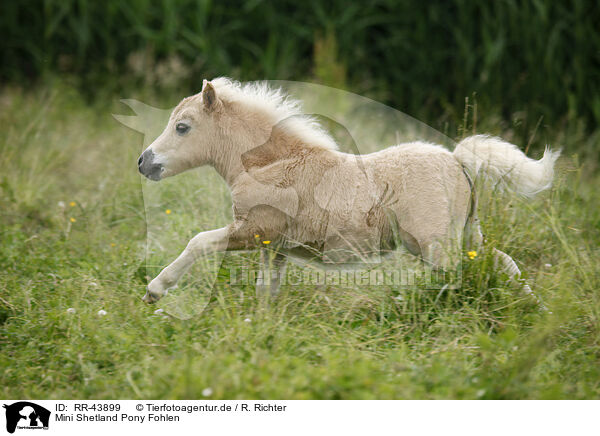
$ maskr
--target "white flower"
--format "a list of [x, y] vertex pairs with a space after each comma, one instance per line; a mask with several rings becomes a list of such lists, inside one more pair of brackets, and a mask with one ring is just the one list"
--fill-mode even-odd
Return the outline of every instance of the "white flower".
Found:
[[157, 309], [154, 312], [155, 315], [159, 315], [163, 313], [165, 311], [161, 308]]
[[105, 310], [101, 309], [102, 310], [99, 310], [97, 314], [99, 315], [97, 316], [103, 316], [107, 315], [107, 312]]
[[544, 266], [547, 268], [551, 268], [552, 266], [552, 264], [548, 263], [547, 262]]
[[244, 322], [249, 323], [251, 322], [251, 319], [250, 318], [246, 318], [245, 320], [244, 318]]
[[74, 314], [76, 312], [75, 308], [71, 308], [73, 307], [69, 308], [65, 311], [70, 314]]
[[65, 208], [65, 204], [64, 201], [59, 201], [57, 204], [59, 208], [63, 209]]
[[209, 386], [202, 391], [202, 395], [205, 397], [208, 397], [212, 395], [213, 393], [213, 391]]

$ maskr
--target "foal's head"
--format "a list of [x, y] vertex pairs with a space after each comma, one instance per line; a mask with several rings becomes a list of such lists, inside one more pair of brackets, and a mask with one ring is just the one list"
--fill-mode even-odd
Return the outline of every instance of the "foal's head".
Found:
[[163, 178], [178, 174], [184, 171], [208, 163], [210, 149], [219, 133], [215, 113], [221, 110], [222, 103], [217, 96], [214, 86], [205, 80], [203, 86], [202, 92], [184, 99], [173, 111], [166, 127], [162, 133], [140, 156], [138, 162], [139, 171], [149, 179], [157, 181]]
[[311, 118], [302, 115], [299, 102], [291, 99], [278, 89], [274, 90], [269, 88], [266, 83], [252, 83], [244, 85], [225, 78], [217, 78], [210, 82], [204, 81], [202, 91], [198, 94], [184, 99], [173, 111], [165, 130], [141, 155], [138, 162], [139, 171], [148, 178], [156, 181], [205, 164], [211, 164], [217, 167], [231, 167], [235, 157], [266, 142], [269, 138], [273, 128], [277, 125], [287, 132], [290, 141], [295, 142], [301, 141], [326, 148], [335, 148], [335, 143], [323, 129]]

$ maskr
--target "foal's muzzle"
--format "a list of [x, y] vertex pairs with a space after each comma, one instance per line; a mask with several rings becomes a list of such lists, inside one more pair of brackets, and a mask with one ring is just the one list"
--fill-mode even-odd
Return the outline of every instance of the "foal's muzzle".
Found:
[[146, 149], [142, 154], [138, 160], [138, 166], [139, 172], [149, 179], [155, 181], [159, 181], [161, 178], [161, 174], [163, 170], [162, 164], [153, 162], [155, 156], [151, 149]]

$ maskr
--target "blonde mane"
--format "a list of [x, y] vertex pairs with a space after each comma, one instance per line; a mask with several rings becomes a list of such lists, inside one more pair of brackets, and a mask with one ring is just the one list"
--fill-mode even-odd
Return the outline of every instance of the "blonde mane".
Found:
[[294, 139], [301, 142], [307, 146], [335, 150], [337, 149], [337, 145], [333, 138], [329, 135], [315, 118], [302, 113], [301, 102], [290, 97], [280, 89], [271, 89], [266, 82], [251, 82], [244, 84], [222, 76], [211, 81], [220, 99], [229, 104], [241, 108], [240, 112], [258, 113], [268, 117], [274, 128], [281, 129]]

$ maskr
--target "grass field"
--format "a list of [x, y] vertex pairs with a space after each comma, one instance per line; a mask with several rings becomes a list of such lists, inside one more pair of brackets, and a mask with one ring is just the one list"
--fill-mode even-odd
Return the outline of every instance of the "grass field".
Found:
[[[533, 303], [490, 272], [488, 260], [483, 255], [465, 263], [463, 290], [439, 294], [415, 291], [401, 293], [392, 287], [361, 288], [285, 288], [280, 298], [268, 305], [257, 301], [250, 286], [230, 286], [222, 273], [203, 313], [186, 321], [153, 314], [156, 307], [143, 305], [147, 211], [171, 233], [175, 242], [184, 241], [195, 232], [213, 228], [227, 220], [230, 212], [225, 185], [208, 172], [205, 179], [196, 177], [198, 201], [186, 210], [173, 198], [166, 197], [150, 209], [143, 201], [142, 182], [134, 164], [141, 149], [141, 136], [117, 123], [109, 114], [124, 111], [116, 105], [86, 104], [76, 92], [57, 85], [32, 91], [3, 90], [0, 97], [0, 396], [6, 398], [218, 398], [353, 399], [490, 398], [600, 398], [600, 209], [600, 177], [596, 169], [569, 150], [587, 150], [588, 160], [596, 146], [598, 135], [556, 133], [548, 142], [565, 147], [555, 187], [532, 202], [489, 195], [480, 211], [488, 241], [516, 258], [533, 287], [553, 313], [542, 314]], [[185, 217], [194, 216], [193, 226], [182, 226]], [[160, 265], [150, 266], [148, 274], [155, 274]], [[480, 122], [479, 131], [492, 126]]]

